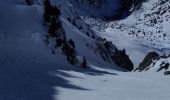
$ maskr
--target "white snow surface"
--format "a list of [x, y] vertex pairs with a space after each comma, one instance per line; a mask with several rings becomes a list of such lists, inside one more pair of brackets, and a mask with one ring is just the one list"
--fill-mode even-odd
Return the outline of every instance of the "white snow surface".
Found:
[[64, 88], [59, 88], [59, 91], [61, 91], [60, 95], [55, 97], [63, 100], [72, 100], [76, 99], [87, 100], [113, 100], [113, 99], [118, 100], [164, 100], [168, 99], [170, 95], [169, 93], [170, 91], [168, 90], [169, 86], [169, 76], [166, 77], [160, 74], [153, 72], [132, 73], [125, 73], [115, 72], [119, 75], [106, 74], [99, 76], [94, 75], [94, 76], [82, 74], [82, 73], [71, 72], [67, 72], [67, 73], [71, 73], [73, 75], [81, 77], [79, 78], [66, 78], [73, 84], [75, 84], [83, 87], [89, 89], [89, 90], [84, 91], [72, 90]]
[[[79, 66], [70, 66], [65, 59], [60, 50], [56, 51], [56, 55], [53, 55], [48, 47], [44, 44], [43, 40], [43, 36], [46, 32], [46, 28], [43, 24], [42, 17], [42, 5], [35, 5], [29, 6], [22, 0], [2, 0], [0, 4], [0, 70], [0, 100], [80, 100], [78, 99], [85, 100], [144, 100], [168, 100], [170, 96], [169, 76], [165, 76], [159, 73], [154, 72], [140, 72], [142, 73], [134, 72], [122, 72], [115, 70], [116, 66], [112, 68], [110, 67], [114, 65], [107, 64], [97, 56], [94, 53], [84, 46], [87, 42], [89, 43], [93, 43], [93, 40], [89, 40], [89, 38], [83, 35], [79, 30], [74, 27], [63, 17], [61, 17], [62, 23], [68, 37], [76, 41], [76, 45], [78, 52], [80, 56], [86, 56], [88, 61], [91, 68], [85, 69], [80, 69]], [[132, 49], [137, 47], [128, 44]], [[121, 39], [125, 41], [125, 39]], [[141, 54], [135, 53], [139, 55]]]

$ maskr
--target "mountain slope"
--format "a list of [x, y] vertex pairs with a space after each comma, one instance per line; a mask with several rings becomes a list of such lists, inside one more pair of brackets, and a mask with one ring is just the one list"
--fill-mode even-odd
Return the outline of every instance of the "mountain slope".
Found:
[[[51, 41], [52, 45], [45, 45], [45, 36], [48, 32], [48, 25], [44, 25], [43, 16], [43, 7], [42, 2], [32, 5], [27, 5], [24, 0], [3, 0], [0, 4], [0, 55], [0, 100], [73, 100], [77, 99], [92, 100], [113, 100], [113, 98], [120, 100], [134, 100], [138, 99], [141, 100], [145, 99], [154, 100], [161, 100], [159, 99], [167, 100], [169, 97], [169, 78], [155, 72], [141, 72], [143, 73], [122, 72], [122, 67], [115, 65], [114, 61], [108, 62], [103, 60], [99, 52], [95, 52], [96, 47], [96, 43], [100, 42], [103, 47], [103, 42], [100, 36], [105, 37], [104, 32], [98, 36], [96, 30], [94, 30], [81, 19], [75, 21], [75, 26], [68, 19], [68, 17], [73, 21], [72, 19], [77, 18], [74, 12], [70, 12], [76, 10], [67, 0], [51, 0], [53, 5], [61, 5], [60, 7], [62, 14], [59, 19], [62, 23], [62, 27], [68, 39], [72, 39], [75, 43], [75, 46], [78, 54], [77, 58], [81, 59], [84, 55], [87, 59], [88, 65], [88, 69], [81, 69], [79, 64], [73, 66], [67, 62], [66, 58], [63, 54], [61, 49], [54, 49], [53, 45], [54, 41]], [[113, 42], [117, 45], [119, 43], [122, 45], [119, 48], [123, 49], [123, 46], [128, 47], [127, 45], [123, 45], [123, 43], [127, 43], [131, 47], [131, 50], [136, 50], [135, 48], [141, 49], [141, 46], [137, 46], [137, 42], [134, 47], [133, 44], [136, 42], [127, 40], [123, 36], [119, 35], [115, 35], [114, 39], [118, 38], [117, 42]], [[146, 46], [142, 50], [148, 49]], [[81, 25], [83, 29], [79, 29]], [[89, 35], [85, 34], [89, 31]], [[115, 53], [110, 53], [109, 56]], [[121, 52], [125, 52], [124, 50]]]
[[50, 96], [59, 92], [51, 87], [56, 86], [61, 86], [76, 89], [84, 89], [72, 85], [66, 80], [57, 76], [52, 75], [51, 73], [58, 73], [55, 75], [60, 75], [65, 73], [59, 73], [59, 68], [63, 69], [70, 65], [66, 62], [64, 57], [59, 53], [57, 57], [51, 54], [50, 51], [46, 47], [43, 42], [42, 34], [45, 33], [44, 28], [41, 24], [41, 15], [39, 15], [39, 10], [36, 9], [40, 6], [33, 6], [31, 7], [26, 5], [26, 3], [22, 0], [5, 0], [0, 3], [1, 7], [0, 13], [2, 14], [0, 18], [1, 25], [0, 26], [0, 53], [0, 81], [1, 79], [0, 88], [0, 99], [3, 100], [53, 100], [53, 96]]
[[[170, 22], [169, 19], [169, 13], [170, 7], [169, 9], [170, 2], [167, 0], [161, 0], [163, 1], [157, 0], [148, 0], [142, 4], [141, 8], [133, 13], [125, 19], [116, 21], [108, 22], [103, 21], [99, 19], [95, 19], [87, 17], [82, 17], [85, 21], [87, 23], [96, 30], [98, 31], [99, 35], [106, 38], [114, 43], [117, 47], [121, 48], [125, 48], [136, 66], [140, 63], [139, 59], [143, 59], [146, 54], [151, 51], [156, 51], [160, 53], [167, 53], [169, 52], [170, 40], [169, 34], [170, 32], [169, 27], [168, 27]], [[122, 41], [122, 37], [126, 40], [124, 41], [123, 39]], [[141, 58], [137, 59], [135, 59], [139, 57]]]
[[[75, 77], [62, 71], [69, 71], [73, 70], [76, 72], [86, 73], [86, 71], [79, 68], [79, 66], [74, 66], [74, 67], [67, 62], [65, 57], [60, 50], [56, 50], [56, 54], [54, 55], [49, 47], [46, 46], [44, 41], [45, 39], [44, 35], [47, 33], [47, 27], [44, 26], [42, 17], [43, 13], [43, 7], [40, 5], [35, 5], [29, 6], [22, 0], [5, 0], [1, 2], [0, 11], [1, 14], [0, 19], [0, 62], [0, 81], [1, 79], [0, 88], [0, 99], [5, 100], [47, 100], [52, 100], [54, 99], [52, 95], [58, 95], [59, 90], [52, 87], [62, 87], [70, 89], [81, 90], [89, 90], [72, 84], [64, 78], [59, 76]], [[82, 56], [89, 55], [88, 60], [95, 64], [101, 66], [110, 67], [114, 68], [113, 64], [108, 64], [102, 60], [99, 56], [95, 55], [93, 51], [87, 52], [89, 49], [82, 45], [86, 45], [84, 41], [90, 42], [88, 38], [83, 36], [80, 32], [76, 30], [72, 30], [73, 27], [68, 23], [65, 19], [61, 18], [65, 30], [67, 31], [68, 37], [77, 40], [76, 43], [81, 43], [75, 46], [81, 46], [77, 52]], [[99, 73], [103, 74], [108, 72], [92, 69], [94, 68], [90, 68], [87, 74], [94, 73]], [[100, 59], [94, 59], [95, 57]], [[75, 34], [70, 35], [74, 32]], [[90, 67], [91, 65], [89, 61]], [[100, 62], [100, 64], [97, 63]]]

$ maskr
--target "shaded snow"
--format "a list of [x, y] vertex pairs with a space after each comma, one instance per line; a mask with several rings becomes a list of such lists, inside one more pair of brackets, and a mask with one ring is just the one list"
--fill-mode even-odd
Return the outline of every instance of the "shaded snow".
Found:
[[[72, 38], [76, 43], [77, 50], [80, 56], [86, 56], [89, 62], [89, 66], [92, 67], [85, 70], [78, 67], [80, 66], [73, 66], [69, 65], [60, 51], [56, 52], [56, 56], [52, 54], [50, 49], [44, 44], [43, 40], [43, 36], [46, 32], [46, 28], [42, 24], [42, 7], [37, 5], [29, 6], [26, 5], [23, 0], [3, 0], [0, 4], [0, 11], [1, 15], [0, 18], [0, 100], [77, 100], [81, 99], [84, 100], [114, 100], [112, 99], [121, 100], [166, 100], [170, 97], [169, 84], [169, 76], [166, 77], [161, 74], [154, 72], [130, 73], [126, 73], [120, 72], [115, 70], [116, 66], [110, 65], [105, 62], [96, 56], [93, 51], [91, 51], [83, 46], [87, 43], [93, 43], [93, 40], [91, 40], [74, 27], [63, 17], [61, 17], [62, 22], [65, 30], [67, 34], [68, 38]], [[120, 35], [117, 36], [119, 37], [114, 39], [116, 44], [120, 43], [124, 46], [130, 46], [129, 50], [135, 50], [139, 48], [136, 43], [135, 45], [129, 44], [133, 41], [128, 41], [126, 45], [126, 38], [124, 38]], [[140, 59], [141, 54], [137, 51], [132, 53], [138, 54]], [[112, 37], [109, 33], [108, 37]]]

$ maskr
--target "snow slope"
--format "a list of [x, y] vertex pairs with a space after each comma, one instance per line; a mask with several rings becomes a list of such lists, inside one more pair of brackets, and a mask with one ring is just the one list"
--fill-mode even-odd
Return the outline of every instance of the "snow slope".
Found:
[[[42, 6], [38, 5], [29, 6], [22, 0], [3, 0], [0, 5], [0, 13], [2, 14], [0, 17], [0, 70], [0, 99], [3, 100], [54, 100], [53, 95], [58, 95], [59, 90], [52, 87], [61, 87], [80, 90], [88, 90], [79, 86], [73, 85], [67, 80], [58, 76], [75, 77], [61, 71], [62, 70], [66, 71], [73, 70], [76, 72], [85, 72], [80, 70], [79, 66], [74, 66], [74, 67], [67, 63], [66, 59], [63, 55], [60, 50], [56, 50], [56, 55], [52, 54], [51, 50], [45, 45], [44, 40], [44, 35], [47, 29], [43, 24], [42, 15], [43, 9], [42, 11]], [[65, 23], [63, 18], [64, 27], [66, 31], [70, 33], [76, 33], [75, 35], [71, 35], [68, 37], [73, 37], [76, 39], [78, 38], [84, 39], [82, 35], [77, 35], [81, 33], [74, 30], [70, 32], [72, 26], [67, 26], [68, 22]], [[93, 52], [87, 52], [86, 54], [82, 54], [88, 49], [83, 48], [79, 48], [79, 53], [81, 49], [85, 49], [81, 54], [86, 55], [92, 55], [87, 57], [92, 59], [88, 59], [99, 65], [98, 62], [100, 62], [103, 67], [100, 57], [99, 60], [94, 59], [94, 54]], [[101, 72], [96, 70], [90, 69], [92, 70], [88, 72]], [[77, 43], [81, 42], [80, 39]], [[100, 71], [104, 74], [105, 72]], [[78, 45], [82, 47], [81, 44]], [[109, 65], [112, 66], [114, 65]]]
[[[0, 53], [0, 99], [3, 100], [53, 100], [52, 95], [59, 92], [52, 87], [57, 86], [83, 90], [83, 88], [77, 87], [71, 84], [66, 80], [62, 78], [52, 75], [53, 72], [59, 75], [68, 75], [58, 71], [57, 67], [61, 69], [67, 68], [71, 66], [66, 62], [65, 63], [65, 58], [59, 53], [58, 56], [54, 56], [47, 48], [44, 44], [43, 41], [42, 35], [44, 31], [44, 27], [42, 25], [42, 19], [40, 14], [39, 16], [39, 8], [41, 11], [41, 7], [37, 6], [33, 6], [31, 7], [27, 6], [23, 0], [5, 0], [1, 2], [1, 8], [0, 13], [2, 14], [0, 18]], [[69, 70], [71, 69], [66, 69]]]
[[[65, 72], [75, 76], [79, 76], [81, 78], [65, 78], [68, 80], [73, 84], [84, 87], [90, 89], [87, 91], [81, 91], [63, 88], [59, 88], [59, 91], [61, 91], [59, 96], [55, 96], [60, 100], [73, 100], [77, 99], [86, 100], [105, 100], [103, 99], [110, 100], [114, 100], [112, 99], [119, 100], [166, 100], [170, 97], [169, 90], [169, 76], [166, 77], [161, 74], [154, 72], [131, 73], [126, 73], [116, 72], [117, 75], [108, 74], [100, 75], [86, 75], [81, 73], [71, 72]], [[64, 95], [68, 94], [67, 95], [67, 96]]]
[[91, 68], [87, 69], [80, 69], [79, 66], [72, 66], [68, 64], [60, 50], [56, 50], [56, 55], [52, 54], [50, 49], [45, 45], [44, 40], [44, 35], [47, 29], [43, 25], [42, 14], [43, 10], [41, 5], [35, 5], [29, 6], [22, 0], [3, 0], [0, 4], [0, 11], [1, 15], [0, 18], [0, 100], [76, 100], [80, 99], [89, 100], [114, 100], [112, 99], [121, 100], [137, 100], [135, 99], [144, 100], [166, 100], [170, 97], [169, 90], [169, 76], [165, 77], [161, 74], [153, 72], [133, 73], [124, 73], [114, 69], [118, 68], [112, 64], [108, 64], [102, 60], [99, 56], [94, 54], [94, 52], [84, 46], [87, 43], [93, 43], [94, 40], [89, 38], [76, 28], [72, 25], [62, 15], [61, 19], [64, 28], [68, 37], [73, 39], [76, 44], [76, 48], [80, 57], [82, 56], [86, 56], [88, 61]]

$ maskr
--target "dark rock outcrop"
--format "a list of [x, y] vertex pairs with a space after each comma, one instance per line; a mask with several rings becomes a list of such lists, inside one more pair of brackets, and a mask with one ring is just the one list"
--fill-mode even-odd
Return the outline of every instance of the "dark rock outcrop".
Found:
[[134, 67], [133, 63], [132, 62], [126, 52], [124, 48], [124, 50], [120, 50], [115, 47], [116, 46], [111, 43], [113, 42], [108, 41], [104, 41], [104, 45], [103, 42], [99, 43], [97, 43], [97, 47], [96, 50], [100, 55], [103, 60], [110, 63], [114, 63], [113, 62], [118, 66], [123, 69], [127, 71], [132, 71]]
[[132, 71], [134, 66], [133, 65], [133, 64], [128, 55], [127, 55], [125, 50], [119, 50], [115, 48], [115, 52], [113, 56], [112, 57], [112, 58], [117, 65], [124, 69], [128, 71]]
[[170, 64], [168, 63], [162, 62], [159, 69], [156, 71], [158, 72], [164, 69], [165, 70], [167, 70], [169, 68]]
[[106, 3], [104, 1], [106, 0], [75, 0], [75, 1], [88, 6], [92, 8], [101, 8], [103, 4], [104, 3]]
[[166, 71], [165, 70], [164, 75], [170, 75], [170, 71]]
[[160, 58], [159, 54], [155, 52], [149, 52], [145, 57], [143, 61], [139, 64], [139, 66], [136, 70], [142, 71], [148, 67], [152, 62], [152, 61]]
[[32, 5], [33, 4], [33, 0], [25, 0], [25, 1], [28, 5]]

